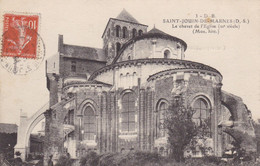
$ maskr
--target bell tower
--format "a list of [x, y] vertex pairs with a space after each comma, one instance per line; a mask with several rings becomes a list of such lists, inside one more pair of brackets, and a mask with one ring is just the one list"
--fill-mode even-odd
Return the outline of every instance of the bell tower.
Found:
[[124, 43], [133, 38], [147, 32], [147, 25], [141, 24], [130, 14], [124, 9], [123, 9], [121, 13], [115, 18], [110, 18], [102, 36], [103, 40], [103, 47], [105, 54], [107, 58], [107, 65], [111, 64], [113, 60], [117, 55], [119, 51], [122, 47]]

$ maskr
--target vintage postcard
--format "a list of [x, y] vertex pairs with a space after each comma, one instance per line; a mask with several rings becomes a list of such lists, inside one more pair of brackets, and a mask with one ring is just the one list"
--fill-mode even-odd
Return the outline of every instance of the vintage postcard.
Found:
[[0, 0], [0, 155], [0, 164], [11, 165], [95, 165], [103, 166], [122, 165], [170, 165], [176, 163], [197, 165], [198, 162], [228, 165], [241, 164], [246, 161], [259, 165], [260, 143], [260, 46], [260, 0], [244, 1], [208, 1], [204, 0], [188, 1], [167, 0], [137, 1], [102, 0], [94, 1], [78, 0], [74, 1], [44, 0]]

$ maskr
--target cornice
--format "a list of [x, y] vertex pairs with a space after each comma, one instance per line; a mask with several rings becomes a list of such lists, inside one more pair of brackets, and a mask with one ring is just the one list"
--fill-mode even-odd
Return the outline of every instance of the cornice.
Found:
[[95, 77], [102, 73], [112, 69], [114, 69], [117, 67], [128, 66], [144, 64], [165, 64], [169, 65], [171, 64], [175, 65], [176, 64], [183, 65], [183, 68], [181, 69], [195, 69], [207, 71], [210, 71], [217, 74], [222, 77], [221, 73], [217, 70], [214, 68], [207, 65], [205, 65], [201, 63], [191, 61], [175, 59], [154, 58], [153, 58], [151, 59], [139, 59], [124, 61], [116, 63], [109, 65], [106, 66], [93, 73], [90, 77], [89, 80], [91, 80], [95, 79]]
[[180, 68], [170, 69], [162, 71], [159, 72], [149, 76], [147, 80], [148, 82], [167, 75], [176, 74], [177, 72], [194, 73], [206, 73], [210, 75], [215, 76], [217, 75], [221, 77], [222, 78], [221, 74], [219, 73], [218, 73], [211, 71], [203, 69], [199, 69], [191, 67], [187, 68]]

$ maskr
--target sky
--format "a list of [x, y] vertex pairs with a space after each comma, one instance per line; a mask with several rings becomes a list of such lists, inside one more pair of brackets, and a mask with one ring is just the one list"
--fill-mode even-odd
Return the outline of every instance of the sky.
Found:
[[[191, 60], [203, 63], [212, 66], [221, 72], [223, 76], [223, 85], [222, 89], [236, 95], [241, 97], [245, 103], [252, 112], [254, 120], [260, 118], [260, 50], [259, 46], [260, 40], [260, 1], [214, 1], [206, 1], [202, 0], [192, 1], [176, 1], [162, 0], [158, 1], [150, 0], [138, 1], [122, 0], [101, 0], [97, 1], [77, 0], [73, 1], [67, 0], [60, 1], [56, 0], [25, 0], [21, 1], [7, 0], [0, 0], [0, 10], [1, 20], [4, 13], [40, 13], [41, 17], [39, 34], [42, 38], [46, 49], [45, 60], [57, 53], [58, 45], [58, 34], [64, 35], [64, 43], [83, 46], [102, 48], [102, 40], [101, 36], [110, 17], [115, 18], [124, 8], [141, 23], [149, 26], [148, 30], [155, 27], [169, 34], [182, 39], [187, 43], [188, 47], [185, 54], [187, 60]], [[15, 123], [19, 125], [19, 118], [21, 110], [30, 116], [49, 101], [49, 93], [46, 87], [45, 66], [44, 61], [36, 71], [28, 73], [27, 75], [15, 75], [7, 71], [0, 65], [0, 123]], [[249, 20], [249, 24], [242, 24], [239, 29], [233, 28], [225, 28], [220, 30], [218, 34], [193, 34], [191, 28], [172, 28], [172, 24], [163, 22], [163, 19], [194, 19], [196, 15], [204, 17], [205, 14], [211, 17], [213, 13], [216, 18], [223, 19], [244, 19]], [[3, 22], [4, 21], [0, 21], [0, 32], [2, 32]]]

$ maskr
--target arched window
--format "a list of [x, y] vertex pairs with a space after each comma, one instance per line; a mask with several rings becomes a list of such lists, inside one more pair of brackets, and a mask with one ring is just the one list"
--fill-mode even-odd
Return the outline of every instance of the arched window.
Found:
[[166, 112], [168, 107], [167, 103], [163, 102], [160, 102], [158, 108], [157, 112], [158, 111], [157, 121], [156, 119], [157, 123], [157, 133], [156, 131], [157, 138], [162, 137], [166, 136], [165, 135], [164, 122], [166, 116]]
[[120, 43], [116, 43], [116, 53], [118, 54], [121, 47], [121, 44]]
[[74, 125], [74, 110], [69, 110], [68, 115], [68, 124]]
[[204, 99], [203, 98], [199, 98], [195, 100], [193, 104], [193, 110], [195, 111], [192, 118], [193, 118], [193, 120], [198, 126], [207, 125], [204, 127], [207, 127], [208, 131], [208, 136], [212, 137], [211, 136], [211, 125], [210, 106], [208, 102]]
[[121, 28], [118, 24], [116, 27], [116, 37], [120, 37], [120, 34]]
[[121, 111], [122, 118], [122, 131], [126, 131], [127, 132], [131, 131], [135, 131], [135, 97], [133, 93], [131, 92], [124, 94], [122, 98], [122, 113]]
[[141, 30], [140, 31], [139, 29], [138, 34], [140, 37], [143, 33], [143, 31]]
[[125, 27], [123, 27], [123, 38], [127, 38], [127, 28]]
[[134, 28], [132, 31], [132, 37], [134, 38], [136, 36], [137, 32], [138, 31]]
[[164, 51], [164, 58], [166, 59], [170, 57], [170, 51], [168, 49]]
[[83, 119], [84, 125], [84, 134], [83, 139], [88, 140], [95, 140], [96, 130], [96, 118], [95, 113], [92, 107], [91, 106], [87, 106], [84, 111]]

